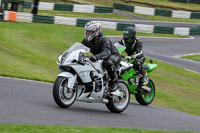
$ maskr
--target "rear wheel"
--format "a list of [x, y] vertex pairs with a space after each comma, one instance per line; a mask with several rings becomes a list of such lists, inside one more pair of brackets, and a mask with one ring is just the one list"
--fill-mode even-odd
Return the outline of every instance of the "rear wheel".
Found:
[[106, 105], [108, 109], [112, 112], [117, 113], [123, 112], [128, 106], [130, 100], [130, 96], [129, 89], [127, 85], [124, 81], [120, 80], [119, 83], [119, 88], [120, 96], [114, 95], [113, 94], [110, 98], [109, 96], [107, 97], [109, 101]]
[[140, 103], [142, 105], [148, 105], [152, 103], [154, 99], [155, 95], [155, 87], [153, 82], [150, 78], [147, 86], [148, 87], [152, 88], [151, 89], [151, 91], [149, 92], [142, 91], [135, 94], [135, 97], [138, 103]]
[[76, 99], [77, 93], [75, 88], [71, 88], [71, 89], [67, 87], [68, 81], [69, 80], [65, 77], [57, 77], [57, 78], [54, 84], [53, 89], [53, 96], [55, 101], [57, 105], [63, 108], [65, 108], [69, 107], [74, 103]]

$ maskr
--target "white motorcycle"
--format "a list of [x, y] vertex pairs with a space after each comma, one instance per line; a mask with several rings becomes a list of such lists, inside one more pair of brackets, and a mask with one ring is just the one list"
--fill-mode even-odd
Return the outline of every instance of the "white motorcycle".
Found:
[[119, 77], [119, 87], [115, 92], [110, 92], [109, 83], [110, 79], [106, 69], [102, 67], [102, 59], [94, 63], [90, 61], [89, 57], [84, 54], [90, 51], [90, 49], [80, 43], [75, 43], [68, 49], [64, 53], [60, 55], [57, 61], [58, 68], [61, 73], [57, 75], [57, 78], [54, 84], [53, 89], [53, 95], [54, 99], [58, 106], [65, 108], [69, 107], [76, 101], [74, 100], [88, 102], [105, 103], [108, 109], [112, 112], [119, 113], [124, 111], [128, 106], [130, 100], [130, 96], [129, 89], [127, 85], [120, 77], [122, 75], [126, 72], [132, 68], [125, 62], [121, 62], [117, 70]]

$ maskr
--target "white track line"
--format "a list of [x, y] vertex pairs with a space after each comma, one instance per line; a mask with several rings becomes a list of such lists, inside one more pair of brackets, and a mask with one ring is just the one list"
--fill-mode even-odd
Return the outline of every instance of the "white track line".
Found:
[[[188, 54], [182, 54], [173, 56], [173, 57], [178, 58], [180, 58], [184, 60], [190, 61], [193, 62], [199, 62], [197, 61], [192, 60], [188, 59], [182, 58], [181, 57], [185, 56], [192, 55], [200, 54], [200, 53], [190, 53]], [[190, 71], [195, 73], [199, 73], [198, 74], [200, 73], [189, 69], [185, 69], [185, 70]]]
[[200, 73], [189, 69], [183, 69], [191, 72], [193, 72], [199, 74], [200, 74]]
[[185, 56], [193, 55], [200, 54], [200, 53], [189, 53], [187, 54], [182, 54], [173, 56], [173, 57], [178, 58]]

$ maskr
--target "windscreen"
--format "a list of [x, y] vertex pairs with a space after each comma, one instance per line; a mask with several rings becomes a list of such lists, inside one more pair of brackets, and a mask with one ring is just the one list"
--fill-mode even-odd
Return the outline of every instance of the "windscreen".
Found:
[[77, 42], [73, 44], [70, 48], [65, 51], [66, 52], [71, 52], [76, 50], [83, 49], [87, 52], [86, 53], [90, 52], [90, 48], [89, 48], [84, 45], [80, 43]]

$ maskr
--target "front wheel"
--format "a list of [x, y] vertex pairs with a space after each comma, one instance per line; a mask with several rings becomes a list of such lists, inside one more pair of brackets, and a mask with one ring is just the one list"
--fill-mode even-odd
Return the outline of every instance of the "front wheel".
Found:
[[54, 84], [53, 89], [53, 96], [55, 101], [57, 105], [63, 108], [65, 108], [69, 107], [75, 102], [77, 94], [76, 89], [77, 88], [71, 88], [71, 89], [67, 87], [68, 82], [68, 78], [64, 77], [57, 77], [57, 78]]
[[148, 87], [152, 88], [151, 89], [151, 91], [147, 93], [148, 92], [144, 92], [142, 91], [135, 94], [135, 97], [138, 103], [140, 103], [142, 105], [148, 105], [152, 103], [154, 99], [155, 95], [155, 87], [153, 82], [150, 78], [147, 86]]
[[119, 81], [119, 88], [120, 96], [114, 95], [113, 95], [109, 97], [109, 96], [107, 97], [109, 102], [106, 105], [108, 109], [112, 112], [116, 113], [120, 113], [124, 111], [128, 106], [130, 99], [130, 94], [129, 89], [127, 85], [124, 81], [120, 80]]

